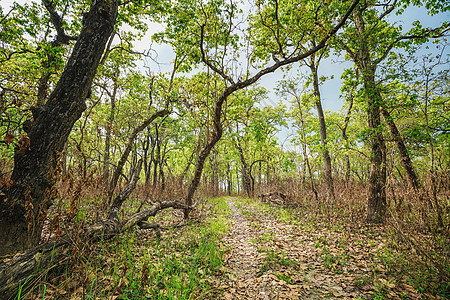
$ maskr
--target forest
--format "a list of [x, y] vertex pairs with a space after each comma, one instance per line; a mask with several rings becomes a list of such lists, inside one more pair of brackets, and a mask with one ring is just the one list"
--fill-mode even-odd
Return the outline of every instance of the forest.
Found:
[[449, 4], [441, 0], [172, 0], [36, 0], [0, 2], [0, 299], [450, 299], [450, 141]]

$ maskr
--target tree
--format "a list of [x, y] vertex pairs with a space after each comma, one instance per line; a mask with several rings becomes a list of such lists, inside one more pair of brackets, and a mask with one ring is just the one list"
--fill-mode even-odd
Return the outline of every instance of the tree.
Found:
[[276, 141], [275, 133], [278, 131], [276, 127], [286, 125], [284, 118], [286, 112], [283, 105], [279, 105], [275, 107], [269, 106], [262, 108], [257, 107], [267, 96], [266, 90], [256, 86], [235, 93], [230, 99], [231, 104], [228, 108], [226, 113], [227, 123], [227, 138], [231, 141], [238, 151], [238, 155], [241, 166], [242, 179], [243, 187], [247, 193], [248, 197], [253, 197], [255, 188], [254, 167], [256, 163], [260, 164], [259, 177], [261, 177], [261, 170], [263, 162], [265, 162], [265, 168], [269, 163], [271, 148]]
[[[321, 51], [316, 60], [316, 55], [311, 55], [309, 62], [305, 62], [310, 69], [312, 74], [313, 91], [315, 99], [315, 104], [317, 111], [319, 121], [320, 125], [320, 134], [322, 149], [325, 183], [327, 187], [328, 198], [334, 200], [335, 198], [333, 181], [332, 172], [331, 160], [327, 144], [327, 128], [324, 114], [321, 102], [321, 98], [319, 86], [319, 82], [318, 69], [320, 61], [322, 57], [325, 52]], [[313, 40], [313, 46], [315, 43], [314, 38]]]
[[84, 16], [83, 27], [60, 79], [45, 105], [44, 105], [33, 114], [34, 119], [28, 136], [30, 140], [30, 147], [15, 154], [15, 165], [11, 180], [11, 185], [5, 189], [0, 206], [0, 238], [4, 242], [0, 250], [0, 255], [11, 254], [37, 245], [47, 210], [56, 194], [54, 187], [60, 168], [58, 161], [65, 143], [74, 123], [79, 118], [86, 107], [85, 100], [89, 93], [90, 88], [107, 41], [113, 31], [116, 20], [118, 8], [118, 1], [94, 1], [89, 12]]
[[311, 101], [312, 95], [303, 91], [299, 91], [298, 86], [300, 83], [292, 80], [290, 80], [280, 82], [277, 92], [283, 97], [290, 98], [289, 100], [293, 102], [293, 111], [292, 109], [293, 118], [299, 130], [299, 138], [302, 149], [303, 157], [309, 176], [311, 187], [315, 197], [316, 202], [320, 201], [319, 200], [318, 193], [314, 181], [313, 174], [308, 152], [308, 145], [307, 138], [306, 125], [305, 118], [311, 107]]
[[[382, 6], [381, 10], [377, 9], [374, 3], [364, 1], [354, 10], [352, 16], [353, 26], [348, 26], [345, 32], [337, 38], [337, 45], [343, 49], [356, 65], [362, 80], [367, 106], [368, 124], [369, 129], [368, 136], [371, 147], [371, 169], [369, 179], [367, 221], [377, 223], [384, 222], [386, 210], [386, 148], [381, 120], [381, 112], [383, 104], [383, 99], [380, 87], [377, 82], [377, 68], [388, 56], [392, 49], [409, 45], [401, 41], [415, 40], [419, 41], [425, 37], [433, 36], [437, 37], [449, 29], [449, 24], [444, 24], [438, 29], [424, 29], [418, 24], [407, 34], [402, 34], [401, 27], [393, 26], [384, 20], [387, 16], [401, 5], [401, 1], [395, 1]], [[435, 6], [429, 3], [433, 7], [440, 9], [440, 4]], [[408, 161], [405, 157], [402, 162]], [[408, 152], [400, 152], [404, 154]]]

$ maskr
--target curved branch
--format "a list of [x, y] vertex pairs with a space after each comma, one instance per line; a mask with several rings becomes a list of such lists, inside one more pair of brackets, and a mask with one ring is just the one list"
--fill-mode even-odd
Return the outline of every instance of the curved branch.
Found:
[[67, 44], [68, 42], [72, 40], [72, 41], [77, 39], [77, 37], [68, 36], [65, 32], [63, 26], [63, 20], [61, 16], [59, 16], [50, 0], [42, 0], [43, 3], [47, 10], [50, 14], [51, 20], [57, 32], [57, 35], [54, 42], [56, 47], [57, 46], [63, 44]]
[[422, 34], [408, 35], [401, 36], [399, 37], [389, 45], [387, 46], [385, 51], [383, 55], [376, 60], [375, 60], [374, 64], [376, 65], [378, 64], [385, 59], [394, 46], [399, 42], [403, 40], [409, 40], [425, 38], [439, 38], [444, 36], [446, 32], [450, 32], [450, 24], [445, 24], [437, 28], [429, 29]]

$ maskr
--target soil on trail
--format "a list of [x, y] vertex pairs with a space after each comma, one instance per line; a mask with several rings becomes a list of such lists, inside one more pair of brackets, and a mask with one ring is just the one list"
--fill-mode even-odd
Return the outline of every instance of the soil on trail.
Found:
[[323, 253], [317, 246], [317, 237], [307, 232], [302, 232], [298, 227], [279, 221], [275, 215], [262, 213], [236, 198], [228, 198], [228, 204], [231, 211], [230, 220], [230, 230], [224, 241], [231, 250], [225, 255], [225, 266], [229, 271], [228, 278], [223, 282], [221, 287], [224, 291], [224, 299], [324, 299], [364, 299], [369, 298], [367, 294], [363, 293], [355, 285], [355, 276], [345, 276], [349, 268], [359, 268], [351, 264], [338, 272], [334, 268], [325, 267]]

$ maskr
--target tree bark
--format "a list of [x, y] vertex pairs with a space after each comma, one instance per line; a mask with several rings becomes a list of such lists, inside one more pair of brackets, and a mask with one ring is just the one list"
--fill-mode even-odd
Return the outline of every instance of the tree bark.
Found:
[[[50, 268], [63, 262], [70, 257], [71, 250], [73, 246], [74, 237], [62, 236], [55, 241], [49, 242], [39, 246], [7, 262], [0, 263], [0, 299], [9, 299], [14, 297], [22, 285], [24, 291], [30, 288], [34, 278], [38, 278], [42, 274], [47, 273]], [[120, 222], [109, 219], [104, 222], [94, 224], [86, 228], [76, 240], [91, 244], [103, 240], [109, 239], [123, 232], [136, 225], [144, 229], [155, 227], [145, 223], [149, 217], [154, 216], [160, 211], [167, 208], [172, 207], [176, 209], [184, 209], [186, 206], [176, 201], [166, 201], [153, 204], [148, 210], [137, 212]]]
[[105, 186], [107, 186], [109, 182], [110, 172], [110, 152], [111, 136], [112, 128], [115, 118], [115, 108], [116, 104], [115, 103], [118, 87], [118, 81], [119, 74], [118, 70], [114, 75], [113, 82], [114, 83], [113, 87], [113, 91], [110, 97], [110, 115], [109, 115], [106, 127], [105, 146], [103, 161], [103, 181]]
[[257, 163], [259, 163], [259, 175], [261, 172], [262, 166], [262, 162], [264, 162], [267, 164], [267, 168], [269, 167], [268, 163], [266, 160], [260, 159], [253, 162], [252, 163], [249, 168], [249, 174], [248, 172], [250, 179], [250, 185], [251, 193], [252, 197], [254, 197], [255, 187], [255, 178], [253, 175], [253, 166]]
[[304, 158], [308, 171], [310, 179], [311, 187], [312, 190], [315, 196], [316, 203], [317, 201], [318, 203], [318, 193], [315, 187], [313, 176], [311, 168], [309, 161], [307, 150], [306, 140], [305, 125], [304, 126], [303, 111], [301, 105], [300, 99], [299, 97], [295, 97], [298, 107], [300, 116], [301, 128], [301, 137], [302, 149]]
[[[353, 101], [353, 96], [354, 95], [350, 94], [350, 99], [349, 108], [348, 108], [343, 127], [341, 129], [341, 134], [347, 145], [348, 145], [348, 137], [346, 133], [349, 122], [354, 100]], [[350, 161], [349, 156], [346, 152], [345, 157], [346, 168], [345, 177], [345, 182], [346, 186], [348, 186], [350, 178], [350, 171], [351, 173]]]
[[[201, 57], [203, 62], [216, 73], [219, 75], [230, 85], [221, 94], [216, 102], [213, 116], [214, 130], [210, 138], [198, 157], [194, 177], [190, 184], [185, 202], [188, 207], [191, 207], [194, 194], [199, 184], [201, 177], [205, 161], [213, 147], [220, 139], [223, 133], [223, 128], [221, 123], [221, 119], [223, 110], [223, 105], [227, 98], [234, 92], [247, 87], [255, 83], [262, 77], [273, 72], [282, 67], [304, 59], [315, 53], [325, 47], [327, 41], [332, 36], [342, 27], [360, 0], [355, 0], [351, 5], [338, 24], [336, 24], [320, 42], [314, 47], [306, 51], [282, 60], [278, 60], [273, 64], [259, 71], [255, 75], [244, 80], [236, 82], [210, 61], [207, 57], [204, 48], [204, 30], [205, 24], [201, 25], [200, 44]], [[190, 208], [184, 210], [184, 217], [188, 219]]]
[[48, 97], [49, 81], [51, 77], [55, 72], [55, 70], [60, 69], [60, 67], [57, 63], [57, 48], [63, 45], [68, 45], [71, 40], [75, 40], [77, 38], [66, 35], [64, 28], [63, 18], [56, 12], [52, 2], [49, 0], [42, 0], [43, 3], [50, 15], [50, 19], [52, 23], [56, 30], [57, 34], [55, 39], [47, 45], [50, 49], [45, 50], [46, 59], [41, 62], [43, 69], [41, 76], [38, 81], [38, 86], [37, 99], [36, 103], [38, 107], [44, 105]]
[[33, 124], [29, 133], [30, 143], [29, 149], [17, 152], [15, 156], [15, 166], [11, 177], [12, 185], [8, 188], [3, 189], [4, 195], [0, 201], [0, 239], [2, 243], [0, 247], [0, 255], [10, 254], [33, 247], [38, 244], [47, 209], [56, 195], [55, 183], [60, 169], [58, 162], [65, 143], [75, 122], [79, 119], [86, 108], [85, 100], [88, 94], [107, 41], [114, 27], [117, 15], [118, 2], [114, 0], [100, 0], [94, 2], [90, 10], [84, 17], [83, 27], [60, 79], [45, 105], [35, 111]]
[[416, 174], [411, 160], [405, 144], [403, 139], [398, 130], [398, 129], [391, 116], [384, 106], [381, 106], [381, 111], [385, 120], [389, 127], [394, 140], [397, 145], [399, 152], [402, 164], [406, 171], [409, 183], [414, 189], [419, 189], [419, 182]]
[[382, 101], [380, 91], [377, 89], [375, 81], [375, 70], [368, 68], [363, 71], [364, 86], [369, 107], [368, 108], [368, 120], [370, 132], [371, 154], [370, 160], [371, 162], [371, 167], [369, 177], [368, 209], [367, 214], [367, 221], [373, 223], [381, 223], [385, 221], [386, 205], [387, 204], [386, 197], [386, 148], [382, 132], [380, 113], [380, 102]]
[[[221, 120], [223, 108], [223, 104], [229, 95], [237, 89], [236, 87], [231, 88], [229, 87], [222, 93], [217, 101], [216, 101], [213, 119], [214, 127], [211, 137], [203, 149], [198, 157], [193, 179], [192, 180], [189, 186], [185, 202], [186, 206], [192, 207], [193, 203], [193, 197], [196, 190], [200, 182], [204, 164], [211, 151], [219, 140], [222, 138], [223, 130]], [[188, 218], [190, 210], [188, 207], [184, 212], [184, 218]]]
[[354, 10], [353, 15], [356, 29], [356, 33], [359, 39], [360, 48], [358, 50], [357, 54], [352, 53], [352, 58], [361, 72], [364, 86], [366, 100], [368, 104], [368, 122], [370, 133], [371, 156], [370, 159], [371, 167], [369, 176], [368, 195], [368, 205], [366, 222], [381, 223], [385, 221], [386, 207], [386, 148], [382, 132], [380, 112], [380, 107], [382, 103], [381, 93], [377, 87], [375, 79], [376, 63], [371, 61], [370, 52], [366, 34], [365, 24], [363, 19], [362, 12], [363, 8], [360, 7]]
[[325, 177], [325, 182], [327, 189], [328, 199], [335, 200], [334, 186], [333, 182], [331, 160], [328, 149], [327, 144], [327, 138], [325, 117], [323, 111], [319, 86], [318, 71], [318, 65], [320, 58], [317, 61], [317, 65], [315, 59], [314, 53], [311, 57], [309, 67], [312, 73], [313, 77], [313, 86], [315, 99], [315, 103], [319, 119], [320, 132], [323, 160], [324, 173]]
[[237, 141], [235, 145], [238, 150], [242, 166], [242, 178], [243, 188], [244, 188], [246, 192], [248, 197], [253, 197], [251, 187], [251, 176], [250, 172], [249, 167], [245, 158], [242, 146], [241, 147], [240, 139], [238, 136], [236, 139]]

